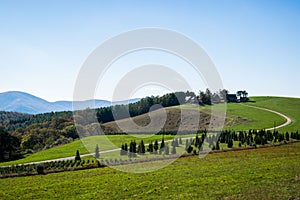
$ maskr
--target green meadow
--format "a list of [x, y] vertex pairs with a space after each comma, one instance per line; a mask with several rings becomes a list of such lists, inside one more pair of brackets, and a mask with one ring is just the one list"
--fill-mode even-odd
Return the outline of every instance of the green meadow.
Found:
[[[251, 100], [253, 100], [256, 102], [249, 102], [245, 104], [266, 108], [277, 111], [286, 115], [292, 119], [292, 124], [289, 125], [285, 127], [283, 127], [277, 130], [282, 132], [289, 131], [295, 131], [300, 130], [300, 111], [299, 113], [300, 105], [300, 99], [298, 98], [278, 97], [251, 97]], [[278, 124], [280, 123], [276, 121], [277, 125]]]
[[[300, 143], [295, 143], [282, 146], [230, 152], [210, 154], [203, 158], [196, 156], [192, 156], [178, 159], [170, 165], [162, 169], [153, 172], [137, 174], [129, 173], [125, 173], [108, 167], [95, 169], [33, 176], [12, 178], [0, 179], [1, 190], [0, 191], [0, 199], [250, 199], [299, 199], [300, 195]], [[148, 164], [151, 165], [157, 165], [156, 161]], [[136, 163], [132, 168], [139, 167]]]

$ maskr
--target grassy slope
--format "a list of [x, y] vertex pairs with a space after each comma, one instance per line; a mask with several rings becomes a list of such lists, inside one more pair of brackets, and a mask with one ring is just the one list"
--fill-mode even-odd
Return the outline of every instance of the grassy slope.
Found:
[[[201, 130], [208, 129], [208, 125], [211, 119], [211, 110], [209, 106], [204, 107], [202, 106], [197, 106], [189, 104], [185, 104], [185, 105], [169, 107], [168, 108], [156, 110], [150, 113], [153, 120], [151, 121], [148, 113], [138, 116], [132, 118], [133, 121], [141, 127], [133, 132], [143, 132], [143, 127], [147, 126], [150, 122], [155, 127], [163, 127], [164, 130], [178, 130], [179, 126], [183, 130]], [[116, 123], [117, 122], [109, 122], [101, 125], [108, 130], [115, 130], [112, 132], [122, 132]], [[121, 120], [117, 120], [121, 127], [126, 127], [127, 130], [130, 130], [131, 119], [125, 119]], [[231, 115], [227, 115], [227, 119], [230, 123], [235, 125], [241, 123], [241, 120]], [[147, 131], [151, 130], [151, 128], [147, 128], [146, 132]], [[166, 114], [167, 118], [162, 117]], [[199, 116], [200, 116], [200, 120], [197, 120]], [[186, 112], [180, 112], [184, 110]], [[195, 119], [194, 121], [191, 119]]]
[[[226, 111], [228, 114], [240, 117], [246, 118], [251, 120], [250, 122], [244, 123], [230, 127], [230, 129], [239, 130], [260, 129], [270, 128], [274, 126], [274, 121], [276, 121], [278, 125], [279, 124], [283, 124], [285, 121], [285, 119], [278, 115], [274, 113], [263, 110], [258, 109], [245, 106], [243, 103], [238, 104], [228, 103], [227, 106], [227, 111]], [[257, 104], [252, 104], [255, 105]]]
[[179, 159], [167, 167], [157, 171], [145, 174], [135, 174], [125, 173], [109, 168], [105, 168], [61, 173], [27, 177], [0, 179], [1, 190], [0, 191], [0, 199], [91, 199], [147, 199], [297, 199], [300, 195], [300, 166], [299, 162], [300, 152], [300, 143], [296, 143], [282, 146], [260, 149], [214, 154], [210, 154], [203, 159], [201, 159], [196, 156]]
[[[100, 151], [107, 150], [111, 149], [111, 145], [107, 141], [107, 137], [110, 142], [116, 145], [114, 148], [120, 148], [123, 143], [128, 142], [128, 146], [131, 140], [136, 140], [138, 143], [142, 138], [146, 144], [151, 141], [155, 142], [155, 138], [160, 141], [162, 137], [161, 135], [156, 135], [154, 136], [141, 134], [137, 136], [131, 135], [119, 135], [97, 136], [93, 136], [85, 138], [81, 140], [77, 140], [73, 142], [60, 146], [59, 146], [39, 152], [22, 159], [14, 161], [0, 163], [0, 166], [10, 165], [15, 164], [19, 164], [38, 161], [53, 159], [66, 157], [71, 156], [75, 156], [77, 148], [80, 152], [80, 154], [84, 154], [91, 153], [87, 150], [93, 152], [97, 144], [99, 144]], [[173, 136], [165, 136], [165, 140], [173, 139]]]
[[[292, 118], [292, 124], [282, 128], [278, 130], [281, 131], [295, 131], [300, 130], [300, 111], [299, 113], [300, 105], [300, 98], [296, 98], [278, 97], [251, 97], [251, 99], [257, 101], [254, 103], [250, 103], [252, 102], [247, 103], [247, 104], [271, 109], [282, 113]], [[276, 120], [276, 124], [278, 123]]]
[[[279, 124], [285, 123], [285, 119], [277, 115], [277, 114], [262, 110], [248, 107], [243, 104], [232, 103], [228, 103], [226, 106], [226, 121], [223, 128], [228, 128], [236, 130], [261, 129], [273, 127], [275, 120]], [[210, 120], [211, 109], [221, 110], [224, 108], [224, 104], [215, 105], [211, 106], [198, 106], [192, 105], [186, 104], [188, 105], [182, 105], [181, 109], [189, 110], [189, 117], [196, 116], [196, 112], [200, 112], [201, 117], [201, 121], [199, 124], [199, 129], [205, 129]], [[168, 121], [166, 124], [165, 130], [176, 130], [180, 123], [180, 117], [179, 106], [172, 107], [166, 108], [166, 112], [169, 113]], [[146, 126], [150, 122], [148, 114], [144, 114], [133, 118], [134, 121], [141, 126]], [[120, 131], [117, 127], [116, 122], [111, 122], [104, 124], [105, 127], [109, 127], [110, 129]], [[153, 117], [159, 118], [161, 114], [159, 110], [153, 112]], [[119, 120], [119, 123], [125, 125], [128, 121], [128, 119]], [[191, 125], [187, 125], [183, 124], [184, 128], [188, 129]], [[186, 117], [183, 121], [188, 120]], [[195, 127], [198, 125], [193, 125], [191, 126]]]
[[[230, 129], [240, 130], [257, 129], [267, 128], [272, 127], [275, 121], [279, 124], [284, 123], [284, 119], [276, 114], [265, 111], [244, 106], [241, 104], [227, 104], [227, 114], [226, 125], [235, 124], [238, 122], [245, 122], [245, 120], [241, 120], [240, 116], [244, 119], [251, 119], [251, 122], [244, 123], [230, 127]], [[71, 143], [46, 150], [33, 154], [23, 159], [15, 161], [3, 163], [0, 163], [0, 166], [25, 163], [58, 158], [72, 156], [74, 156], [76, 150], [78, 149], [81, 154], [85, 154], [89, 152], [82, 143], [81, 139]], [[94, 151], [95, 146], [98, 142], [101, 151], [103, 150], [107, 150], [108, 146], [102, 137], [103, 136], [94, 136], [92, 137], [88, 137], [83, 140], [90, 151]], [[106, 136], [119, 148], [123, 142], [129, 142], [135, 137], [121, 136], [115, 136]], [[212, 108], [211, 106], [199, 107], [191, 105], [184, 105], [183, 107], [184, 109], [199, 110], [203, 113], [210, 113]], [[138, 116], [137, 121], [142, 122], [147, 121], [147, 116]], [[161, 139], [161, 136], [157, 136], [154, 138], [145, 138], [144, 142], [149, 142], [150, 140]], [[221, 109], [222, 105], [215, 105], [215, 109]], [[259, 106], [258, 102], [252, 105]], [[172, 108], [177, 110], [179, 108], [177, 107]], [[150, 135], [145, 135], [143, 136], [147, 137]], [[138, 137], [136, 141], [139, 141]], [[165, 138], [168, 139], [169, 136]], [[170, 110], [171, 108], [167, 108]], [[287, 115], [290, 113], [286, 113]]]

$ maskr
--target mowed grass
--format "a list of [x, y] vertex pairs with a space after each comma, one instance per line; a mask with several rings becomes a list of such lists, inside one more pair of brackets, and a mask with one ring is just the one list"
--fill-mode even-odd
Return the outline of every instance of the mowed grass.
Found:
[[[196, 156], [181, 158], [165, 168], [153, 172], [138, 174], [126, 173], [109, 168], [101, 168], [95, 169], [25, 177], [0, 179], [1, 190], [0, 191], [0, 199], [252, 199], [299, 199], [300, 195], [300, 143], [295, 143], [282, 146], [250, 150], [210, 154], [201, 159]], [[148, 165], [156, 165], [155, 161]], [[138, 164], [131, 167], [138, 167]]]
[[[267, 111], [251, 107], [247, 107], [242, 103], [228, 103], [226, 104], [218, 104], [210, 106], [199, 106], [198, 108], [194, 106], [190, 106], [190, 109], [200, 109], [202, 112], [211, 113], [211, 110], [214, 109], [218, 111], [226, 112], [226, 122], [224, 125], [224, 129], [241, 130], [246, 130], [253, 129], [257, 130], [261, 129], [272, 128], [275, 120], [278, 124], [282, 124], [286, 121], [284, 118], [274, 113]], [[229, 126], [232, 124], [236, 124], [236, 122], [241, 122], [237, 125]]]
[[[143, 138], [144, 143], [148, 143], [153, 142], [156, 140], [161, 141], [162, 135], [131, 134], [133, 135], [110, 135], [92, 136], [88, 137], [63, 145], [52, 148], [38, 152], [21, 159], [13, 161], [0, 163], [0, 166], [4, 166], [9, 165], [26, 163], [40, 161], [66, 157], [75, 156], [76, 150], [78, 149], [81, 155], [90, 153], [95, 151], [96, 144], [98, 144], [101, 151], [120, 148], [123, 142], [129, 144], [131, 140], [136, 140], [137, 144]], [[170, 140], [175, 136], [168, 135], [164, 135], [165, 140]]]
[[[274, 110], [284, 114], [288, 116], [292, 119], [292, 124], [289, 125], [285, 127], [279, 129], [277, 130], [281, 132], [290, 131], [295, 131], [300, 130], [300, 98], [277, 97], [251, 97], [250, 99], [255, 101], [257, 102], [250, 102], [246, 104], [251, 105], [262, 107]], [[275, 124], [278, 124], [277, 120]]]
[[[183, 105], [182, 107], [185, 109], [197, 109], [204, 113], [208, 113], [208, 114], [212, 113], [212, 109], [215, 109], [217, 111], [226, 112], [226, 120], [224, 125], [224, 129], [242, 130], [257, 129], [255, 130], [270, 128], [274, 127], [274, 120], [279, 125], [284, 123], [286, 120], [282, 117], [274, 113], [268, 111], [246, 106], [242, 103], [228, 103], [224, 104], [217, 104], [210, 106], [207, 105], [205, 106]], [[236, 124], [236, 122], [240, 122], [239, 124], [231, 126], [232, 124]], [[245, 120], [240, 120], [243, 118]]]
[[267, 111], [251, 107], [247, 107], [242, 103], [227, 103], [227, 107], [226, 112], [227, 114], [236, 116], [237, 117], [241, 117], [246, 118], [250, 120], [249, 122], [244, 123], [229, 127], [228, 128], [235, 130], [244, 130], [255, 129], [255, 130], [271, 128], [274, 127], [274, 121], [276, 121], [277, 125], [283, 124], [286, 120], [282, 117], [274, 113]]

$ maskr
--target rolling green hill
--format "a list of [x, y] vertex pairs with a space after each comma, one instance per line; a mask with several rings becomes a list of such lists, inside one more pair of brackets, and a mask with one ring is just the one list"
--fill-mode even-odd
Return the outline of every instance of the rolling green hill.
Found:
[[[77, 149], [80, 151], [80, 154], [86, 154], [91, 153], [88, 151], [94, 152], [97, 143], [99, 145], [100, 151], [109, 150], [111, 146], [107, 140], [115, 145], [115, 148], [120, 148], [123, 143], [128, 143], [128, 145], [131, 140], [135, 140], [139, 141], [143, 139], [145, 143], [149, 143], [150, 141], [161, 140], [162, 136], [160, 135], [140, 134], [138, 135], [122, 135], [92, 136], [88, 137], [63, 145], [55, 147], [35, 153], [26, 157], [22, 159], [13, 161], [0, 163], [0, 166], [4, 166], [9, 165], [26, 163], [40, 161], [67, 157], [71, 156], [75, 156], [75, 153]], [[165, 138], [167, 140], [174, 138], [170, 135], [166, 135]]]
[[[253, 105], [274, 110], [284, 114], [292, 118], [292, 122], [293, 123], [288, 126], [279, 129], [278, 131], [283, 131], [281, 132], [288, 131], [295, 131], [300, 130], [300, 111], [299, 113], [300, 105], [300, 98], [277, 97], [251, 97], [252, 101], [253, 100], [257, 102], [250, 102], [246, 103], [249, 105]], [[278, 123], [277, 120], [276, 123]]]
[[[180, 125], [181, 130], [203, 130], [207, 129], [211, 119], [212, 110], [212, 106], [200, 106], [188, 104], [184, 104], [186, 105], [168, 107], [163, 109], [156, 110], [150, 113], [140, 115], [132, 118], [133, 121], [139, 126], [140, 126], [136, 132], [143, 131], [143, 127], [147, 126], [150, 122], [152, 123], [152, 127], [160, 127], [163, 125], [163, 130], [168, 131], [177, 131]], [[118, 125], [127, 129], [130, 129], [131, 119], [123, 119], [116, 122], [110, 122], [102, 124], [102, 126], [106, 132], [122, 132]], [[252, 116], [246, 113], [243, 117], [239, 117], [233, 113], [228, 113], [226, 117], [225, 123], [225, 127], [229, 127], [244, 123], [249, 122]], [[197, 119], [200, 114], [200, 120], [193, 122], [192, 118], [193, 119]], [[243, 109], [251, 112], [251, 109], [247, 108]], [[185, 110], [185, 114], [182, 115], [181, 110]], [[215, 105], [220, 108], [224, 106], [221, 105]], [[166, 119], [163, 117], [166, 112]], [[160, 122], [167, 122], [162, 125]], [[151, 121], [150, 115], [154, 119]]]
[[[274, 113], [263, 110], [258, 109], [245, 106], [246, 105], [252, 105], [264, 107], [259, 104], [253, 103], [243, 104], [245, 103], [226, 103], [226, 118], [224, 126], [225, 129], [243, 130], [256, 129], [260, 129], [273, 128], [275, 120], [277, 125], [283, 124], [285, 122], [284, 118]], [[192, 127], [193, 128], [198, 127], [199, 130], [203, 130], [207, 128], [210, 121], [211, 109], [223, 109], [224, 105], [220, 104], [209, 106], [198, 106], [187, 104], [181, 106], [181, 109], [189, 109], [189, 117], [192, 118], [197, 115], [198, 112], [200, 112], [200, 119], [199, 124], [183, 124], [184, 129], [187, 130]], [[177, 130], [181, 122], [180, 119], [180, 113], [179, 106], [173, 106], [165, 109], [167, 114], [167, 119], [165, 127], [164, 125], [164, 130]], [[149, 114], [144, 114], [134, 117], [133, 116], [133, 121], [142, 126], [146, 126], [150, 121]], [[117, 122], [110, 122], [103, 124], [104, 129], [113, 132], [121, 132], [116, 123]], [[161, 118], [161, 110], [157, 110], [152, 113], [153, 118]], [[128, 119], [118, 120], [118, 123], [125, 127], [130, 120]], [[290, 114], [289, 112], [286, 112], [286, 116]], [[187, 121], [186, 117], [183, 121]]]

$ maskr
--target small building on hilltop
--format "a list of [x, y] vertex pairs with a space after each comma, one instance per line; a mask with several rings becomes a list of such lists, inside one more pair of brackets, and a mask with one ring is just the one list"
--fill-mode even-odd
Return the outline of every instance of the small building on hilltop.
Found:
[[227, 94], [226, 96], [227, 102], [238, 102], [238, 99], [236, 94]]

